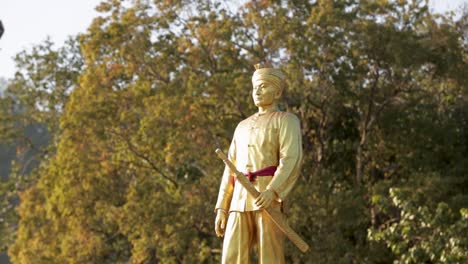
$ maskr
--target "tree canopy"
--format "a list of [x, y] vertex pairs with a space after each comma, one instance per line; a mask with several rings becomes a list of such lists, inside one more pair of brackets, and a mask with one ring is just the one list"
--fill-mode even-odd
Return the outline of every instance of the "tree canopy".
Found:
[[[148, 1], [106, 0], [96, 8], [100, 13], [85, 33], [72, 38], [58, 49], [49, 40], [17, 56], [18, 71], [0, 100], [0, 141], [16, 148], [14, 163], [0, 186], [0, 247], [7, 250], [13, 263], [215, 263], [220, 262], [221, 240], [214, 235], [214, 206], [223, 166], [212, 151], [218, 147], [227, 150], [236, 124], [256, 111], [250, 99], [253, 64], [260, 62], [269, 62], [287, 73], [287, 88], [280, 107], [296, 114], [301, 120], [305, 156], [301, 177], [290, 198], [290, 224], [312, 247], [305, 255], [287, 243], [287, 263], [460, 263], [468, 261], [468, 195], [467, 191], [468, 157], [467, 12], [458, 17], [429, 13], [427, 0], [389, 0], [247, 1], [237, 4], [198, 0]], [[39, 130], [46, 131], [47, 144], [31, 139]]]

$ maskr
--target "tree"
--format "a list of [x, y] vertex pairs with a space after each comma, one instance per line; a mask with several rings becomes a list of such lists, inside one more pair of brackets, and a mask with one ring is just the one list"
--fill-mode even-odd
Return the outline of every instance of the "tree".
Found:
[[[290, 222], [312, 245], [311, 253], [302, 255], [289, 244], [288, 263], [386, 263], [427, 259], [408, 257], [414, 237], [399, 239], [394, 235], [405, 234], [407, 225], [437, 245], [454, 240], [453, 246], [440, 249], [417, 244], [413, 248], [435, 253], [434, 263], [444, 254], [460, 259], [459, 251], [466, 246], [456, 232], [464, 230], [463, 213], [467, 203], [462, 188], [467, 169], [463, 159], [466, 155], [466, 44], [463, 40], [463, 22], [430, 14], [425, 1], [248, 1], [233, 13], [231, 7], [212, 1], [135, 1], [105, 1], [98, 8], [102, 15], [95, 18], [87, 33], [79, 37], [79, 46], [83, 60], [78, 79], [66, 78], [74, 87], [64, 99], [64, 108], [41, 117], [58, 130], [53, 151], [37, 172], [38, 180], [21, 194], [20, 219], [17, 239], [8, 251], [13, 261], [21, 263], [127, 263], [219, 263], [221, 242], [213, 236], [213, 208], [206, 205], [214, 203], [223, 163], [216, 160], [213, 151], [216, 147], [227, 148], [235, 125], [255, 111], [250, 101], [252, 64], [265, 60], [283, 68], [288, 75], [288, 88], [281, 108], [298, 114], [303, 126], [305, 156], [303, 174], [293, 195]], [[432, 229], [428, 232], [419, 224], [400, 217], [403, 211], [428, 219], [445, 219], [435, 227], [445, 230], [446, 236], [440, 239]], [[391, 188], [422, 191], [393, 196]], [[426, 211], [434, 205], [441, 206], [439, 211]], [[396, 196], [401, 202], [391, 204]]]
[[70, 92], [76, 84], [78, 74], [83, 66], [76, 40], [70, 38], [62, 48], [55, 49], [49, 39], [35, 46], [29, 51], [23, 51], [17, 55], [15, 59], [18, 69], [14, 78], [8, 81], [2, 91], [2, 96], [0, 100], [0, 140], [2, 151], [2, 155], [0, 191], [0, 201], [2, 210], [0, 214], [0, 246], [1, 252], [14, 242], [18, 224], [18, 217], [15, 208], [18, 204], [18, 193], [34, 185], [38, 178], [37, 169], [39, 165], [46, 166], [48, 156], [55, 154], [55, 140], [59, 133], [59, 119], [63, 111], [63, 106]]

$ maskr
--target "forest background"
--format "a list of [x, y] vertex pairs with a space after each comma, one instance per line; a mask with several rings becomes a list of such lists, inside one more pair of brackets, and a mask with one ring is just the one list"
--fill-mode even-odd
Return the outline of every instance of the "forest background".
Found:
[[305, 158], [301, 177], [291, 196], [290, 223], [312, 247], [306, 255], [287, 243], [287, 263], [463, 263], [468, 261], [468, 176], [468, 103], [467, 68], [468, 20], [466, 8], [459, 17], [429, 13], [427, 0], [248, 1], [233, 10], [215, 1], [137, 1], [107, 0], [98, 7], [100, 14], [85, 33], [74, 36], [58, 49], [48, 40], [16, 56], [18, 71], [9, 82], [0, 100], [0, 250], [7, 250], [12, 263], [219, 263], [221, 240], [214, 235], [214, 206], [223, 166], [212, 151], [216, 148], [227, 149], [237, 123], [256, 111], [250, 99], [253, 64], [267, 60], [288, 74], [287, 90], [280, 105], [283, 110], [295, 113], [301, 120]]

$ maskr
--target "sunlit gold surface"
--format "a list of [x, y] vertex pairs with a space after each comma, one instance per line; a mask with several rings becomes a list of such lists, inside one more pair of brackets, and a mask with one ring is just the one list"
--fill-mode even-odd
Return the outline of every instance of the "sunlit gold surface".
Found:
[[[269, 188], [273, 189], [278, 196], [276, 205], [289, 194], [299, 174], [300, 163], [302, 156], [301, 137], [299, 123], [298, 119], [292, 114], [284, 112], [268, 112], [264, 114], [256, 114], [241, 122], [236, 129], [228, 154], [230, 160], [235, 164], [237, 169], [242, 172], [255, 171], [270, 166], [274, 165], [278, 166], [276, 173], [270, 177], [257, 177], [253, 184], [260, 193]], [[216, 207], [231, 211], [252, 211], [261, 209], [255, 205], [255, 201], [241, 185], [232, 185], [230, 178], [235, 176], [226, 166], [223, 176]]]
[[[259, 259], [259, 263], [284, 263], [283, 242], [285, 237], [281, 232], [265, 214], [261, 209], [270, 205], [274, 208], [280, 208], [282, 201], [287, 197], [298, 177], [302, 158], [302, 149], [300, 125], [298, 118], [294, 114], [278, 111], [277, 102], [281, 95], [284, 81], [284, 74], [275, 69], [257, 69], [252, 79], [253, 86], [252, 95], [255, 104], [258, 108], [258, 112], [239, 123], [236, 129], [229, 149], [228, 156], [238, 170], [242, 172], [253, 172], [269, 166], [277, 166], [276, 172], [270, 176], [257, 177], [253, 183], [254, 187], [261, 193], [256, 201], [241, 184], [232, 184], [235, 175], [227, 166], [224, 171], [215, 208], [217, 213], [215, 228], [218, 236], [224, 236], [222, 263], [250, 263], [249, 256], [253, 245], [257, 245]], [[226, 224], [228, 212], [229, 216]]]
[[250, 263], [250, 253], [254, 244], [256, 243], [259, 262], [272, 264], [279, 263], [284, 263], [284, 248], [283, 250], [284, 237], [283, 233], [277, 228], [270, 218], [265, 215], [264, 211], [255, 211], [251, 212], [231, 212], [227, 223], [226, 232], [223, 244], [223, 250], [222, 263], [232, 264], [230, 263], [243, 264]]

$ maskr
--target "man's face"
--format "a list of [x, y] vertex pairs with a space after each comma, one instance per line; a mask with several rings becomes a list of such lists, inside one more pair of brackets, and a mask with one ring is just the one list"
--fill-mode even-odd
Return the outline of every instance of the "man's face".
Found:
[[271, 105], [279, 99], [281, 95], [281, 90], [267, 81], [259, 79], [254, 81], [253, 84], [252, 96], [255, 104], [258, 107], [265, 107]]

